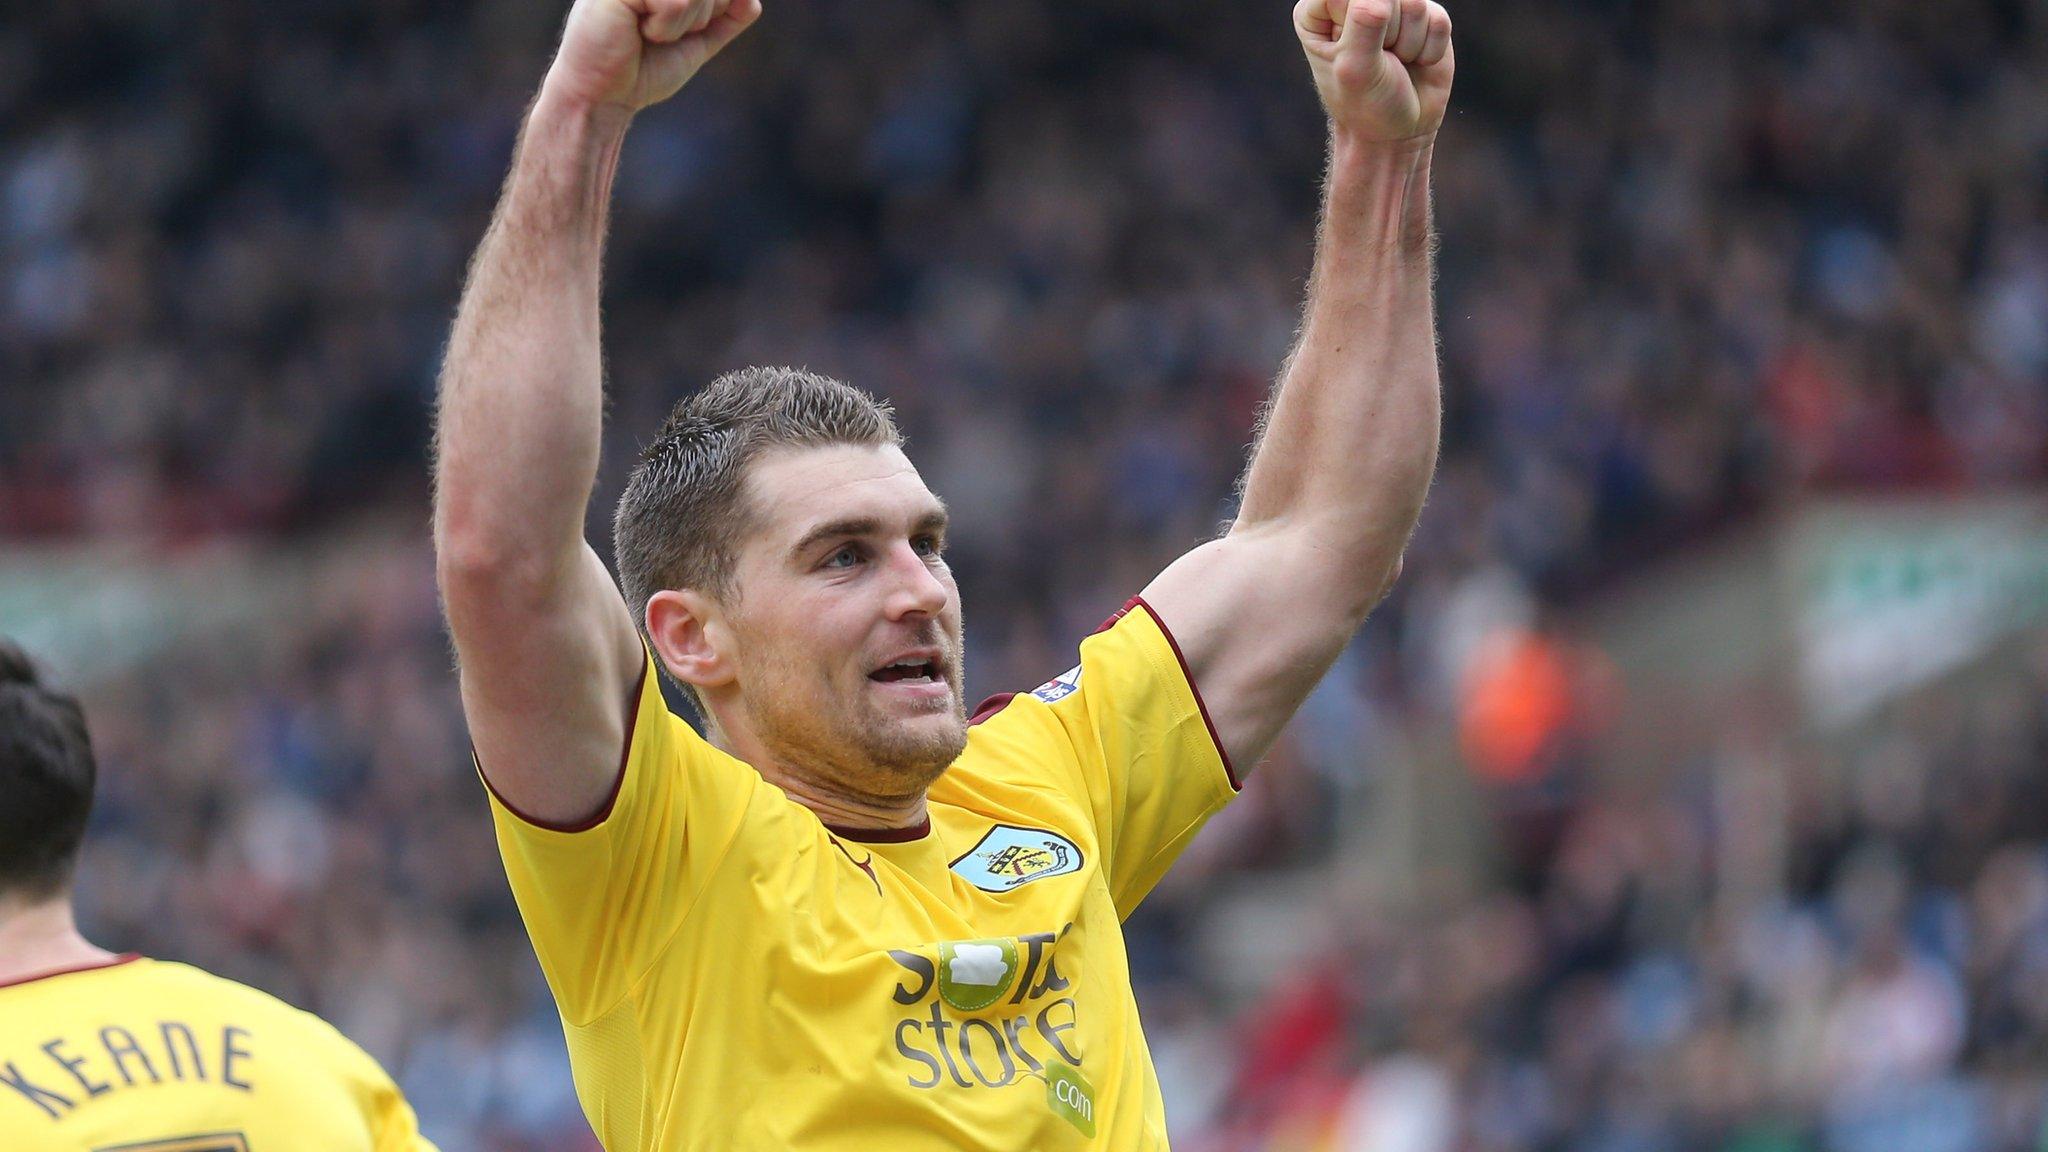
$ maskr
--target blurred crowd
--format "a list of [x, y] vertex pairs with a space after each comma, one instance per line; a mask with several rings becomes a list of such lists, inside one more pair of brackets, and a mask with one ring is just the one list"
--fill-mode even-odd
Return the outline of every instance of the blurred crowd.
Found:
[[2048, 1146], [2048, 632], [2039, 632], [2022, 666], [1992, 681], [1934, 691], [1899, 705], [1838, 753], [1736, 736], [1656, 784], [1589, 795], [1575, 810], [1554, 853], [1515, 883], [1435, 900], [1407, 915], [1333, 916], [1328, 936], [1258, 1004], [1225, 1023], [1205, 1017], [1198, 1000], [1167, 998], [1157, 1044], [1183, 1152], [2035, 1152]]
[[360, 556], [329, 571], [303, 611], [279, 615], [220, 645], [188, 645], [88, 694], [87, 709], [100, 768], [99, 797], [78, 884], [82, 927], [102, 945], [193, 963], [315, 1009], [388, 1064], [444, 1152], [549, 1152], [596, 1147], [578, 1110], [560, 1027], [505, 883], [467, 748], [425, 546], [418, 542]]
[[[1327, 795], [1387, 756], [1390, 733], [1458, 718], [1490, 636], [1627, 577], [1645, 558], [1824, 486], [1997, 490], [2048, 475], [2048, 9], [2028, 0], [1508, 0], [1457, 10], [1460, 78], [1435, 165], [1447, 416], [1444, 465], [1399, 587], [1220, 834], [1237, 863], [1299, 866], [1330, 851]], [[970, 695], [1035, 684], [1068, 665], [1075, 640], [1223, 517], [1254, 413], [1291, 338], [1310, 249], [1324, 130], [1282, 3], [823, 0], [776, 9], [670, 105], [643, 115], [625, 151], [606, 292], [612, 437], [597, 508], [680, 392], [740, 363], [806, 363], [894, 399], [928, 479], [955, 509], [953, 556], [973, 625]], [[1682, 773], [1667, 795], [1573, 795], [1553, 846], [1514, 861], [1507, 888], [1342, 942], [1346, 969], [1304, 972], [1239, 1022], [1163, 957], [1203, 906], [1175, 892], [1133, 946], [1188, 1144], [1221, 1148], [1780, 1149], [2032, 1148], [2048, 1055], [2031, 1049], [2048, 993], [2031, 960], [2048, 917], [2031, 797], [2045, 766], [2039, 683], [1901, 718], [1847, 777], [1892, 783], [1801, 807], [1780, 868], [1731, 891], [1717, 844], [1732, 800], [1688, 793], [1731, 772]], [[119, 538], [161, 550], [227, 534], [288, 543], [369, 514], [423, 521], [433, 373], [456, 295], [562, 13], [555, 3], [94, 0], [0, 15], [0, 542]], [[298, 615], [216, 649], [186, 650], [96, 691], [93, 716], [109, 770], [84, 907], [102, 942], [211, 965], [324, 1012], [394, 1065], [449, 1151], [571, 1147], [580, 1129], [557, 1031], [505, 892], [465, 749], [421, 540], [359, 558]], [[1482, 777], [1514, 783], [1531, 771], [1511, 724], [1467, 749]], [[1206, 1067], [1198, 1039], [1239, 1028], [1236, 1066]], [[1975, 772], [2000, 800], [1988, 808], [1944, 789]]]

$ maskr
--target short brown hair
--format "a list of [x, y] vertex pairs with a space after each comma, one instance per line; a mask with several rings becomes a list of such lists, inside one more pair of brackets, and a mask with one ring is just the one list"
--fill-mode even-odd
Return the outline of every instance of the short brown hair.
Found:
[[724, 374], [676, 404], [655, 440], [644, 449], [615, 512], [615, 550], [624, 593], [637, 624], [644, 627], [645, 606], [655, 591], [689, 587], [725, 600], [736, 590], [732, 582], [738, 547], [751, 523], [753, 511], [744, 505], [744, 483], [748, 467], [763, 451], [776, 447], [901, 446], [902, 440], [889, 405], [846, 383], [805, 370], [782, 367], [749, 367]]
[[59, 894], [69, 885], [93, 801], [96, 766], [82, 710], [76, 699], [46, 686], [24, 650], [0, 636], [0, 895], [17, 894], [35, 902]]

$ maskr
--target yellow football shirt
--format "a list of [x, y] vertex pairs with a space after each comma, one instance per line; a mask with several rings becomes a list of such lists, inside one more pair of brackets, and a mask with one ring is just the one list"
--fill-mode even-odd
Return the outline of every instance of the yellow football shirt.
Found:
[[431, 1152], [399, 1090], [373, 1059], [329, 1025], [264, 993], [182, 964], [132, 957], [0, 986], [0, 1148], [16, 1152]]
[[1235, 783], [1173, 641], [1148, 606], [1136, 599], [1081, 646], [1081, 665], [1038, 690], [986, 705], [962, 756], [929, 791], [929, 826], [883, 835], [830, 829], [745, 764], [711, 747], [665, 707], [650, 669], [641, 688], [618, 791], [605, 811], [579, 829], [541, 827], [492, 800], [499, 844], [514, 892], [564, 1021], [579, 1098], [609, 1152], [642, 1150], [1143, 1150], [1167, 1147], [1161, 1098], [1130, 984], [1121, 924], [1205, 820], [1235, 794]]

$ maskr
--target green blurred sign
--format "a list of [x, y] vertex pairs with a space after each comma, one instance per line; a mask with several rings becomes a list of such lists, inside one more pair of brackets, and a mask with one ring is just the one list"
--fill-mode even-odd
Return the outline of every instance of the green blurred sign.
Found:
[[1816, 510], [1797, 521], [1788, 538], [1805, 693], [1822, 722], [1845, 722], [1899, 692], [1971, 661], [2017, 632], [2048, 619], [2048, 505], [2039, 500], [1979, 499], [1958, 501], [1849, 503]]

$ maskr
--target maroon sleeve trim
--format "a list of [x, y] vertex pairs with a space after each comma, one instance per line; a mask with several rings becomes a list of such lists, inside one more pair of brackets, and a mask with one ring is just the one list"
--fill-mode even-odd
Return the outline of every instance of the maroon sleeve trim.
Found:
[[1134, 607], [1141, 607], [1149, 614], [1165, 637], [1178, 663], [1184, 679], [1196, 701], [1202, 720], [1221, 761], [1233, 792], [1242, 791], [1242, 785], [1222, 742], [1184, 655], [1170, 628], [1156, 610], [1140, 596], [1134, 596], [1117, 615], [1111, 618], [1111, 624]]
[[[1108, 631], [1125, 616], [1129, 613], [1132, 608], [1143, 603], [1141, 597], [1134, 596], [1098, 625], [1093, 634], [1099, 634]], [[1154, 619], [1157, 620], [1157, 614], [1153, 613]]]
[[35, 973], [14, 979], [0, 982], [0, 989], [18, 986], [38, 981], [71, 974], [108, 968], [132, 962], [142, 958], [142, 954], [130, 952], [118, 955], [109, 959]]
[[1019, 694], [1014, 692], [1006, 692], [990, 696], [979, 705], [968, 721], [970, 727], [990, 719], [1005, 708]]
[[623, 744], [617, 771], [608, 794], [600, 807], [590, 817], [570, 822], [554, 822], [523, 812], [495, 788], [482, 768], [480, 758], [472, 744], [472, 759], [485, 786], [504, 809], [523, 823], [543, 830], [562, 833], [577, 833], [591, 830], [603, 823], [612, 813], [622, 789], [633, 743], [641, 699], [645, 691], [650, 664], [643, 663], [642, 671], [633, 691], [627, 712]]

